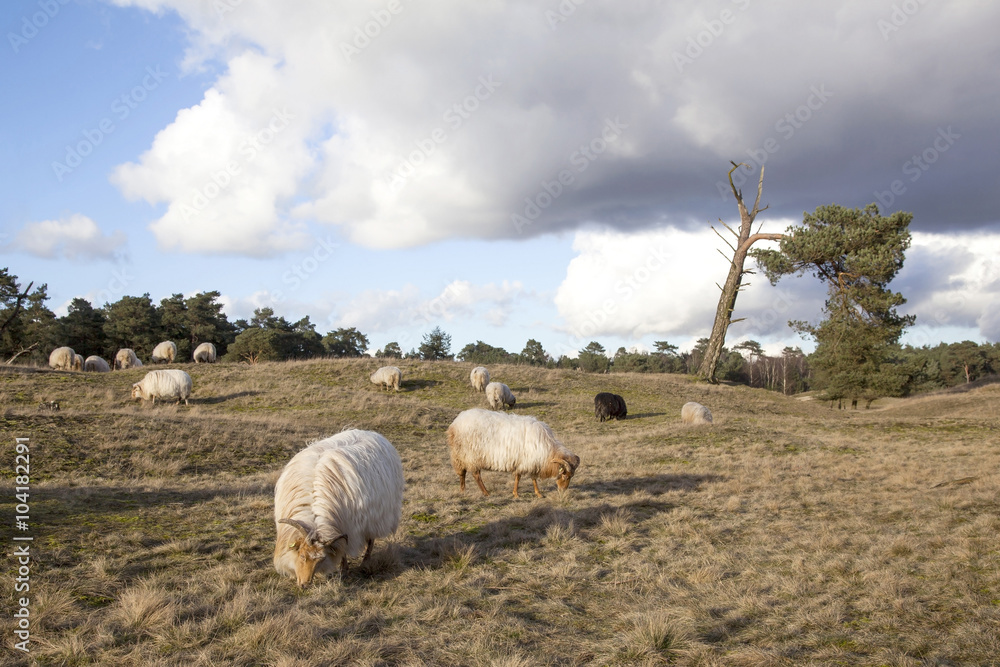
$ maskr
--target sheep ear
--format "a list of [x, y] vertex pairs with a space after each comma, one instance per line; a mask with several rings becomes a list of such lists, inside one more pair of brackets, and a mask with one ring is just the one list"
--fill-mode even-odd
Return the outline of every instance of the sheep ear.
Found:
[[288, 518], [281, 518], [278, 523], [284, 523], [298, 528], [307, 539], [311, 532], [313, 531], [313, 527], [307, 523], [299, 520]]

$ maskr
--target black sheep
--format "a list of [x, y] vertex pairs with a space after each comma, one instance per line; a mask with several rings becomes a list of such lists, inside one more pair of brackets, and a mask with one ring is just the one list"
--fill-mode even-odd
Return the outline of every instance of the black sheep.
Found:
[[601, 392], [596, 395], [594, 400], [595, 410], [595, 416], [602, 422], [612, 418], [620, 420], [625, 419], [627, 415], [627, 410], [625, 402], [622, 396], [606, 392]]

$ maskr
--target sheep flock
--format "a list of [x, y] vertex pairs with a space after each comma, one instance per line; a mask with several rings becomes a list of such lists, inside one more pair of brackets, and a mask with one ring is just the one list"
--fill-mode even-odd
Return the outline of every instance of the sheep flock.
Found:
[[[273, 563], [276, 572], [297, 582], [301, 588], [310, 584], [316, 575], [342, 575], [348, 569], [348, 560], [364, 553], [362, 563], [370, 558], [375, 540], [392, 537], [400, 525], [405, 482], [403, 463], [395, 447], [380, 432], [350, 429], [311, 443], [293, 455], [284, 466], [274, 488], [275, 545]], [[521, 476], [531, 479], [535, 497], [544, 498], [538, 480], [554, 479], [558, 492], [566, 492], [582, 461], [561, 442], [550, 426], [532, 415], [509, 412], [519, 406], [509, 385], [492, 379], [487, 368], [480, 366], [473, 368], [468, 378], [477, 400], [490, 409], [472, 405], [458, 413], [446, 431], [445, 443], [452, 468], [459, 479], [459, 494], [465, 491], [466, 475], [470, 472], [483, 496], [490, 495], [481, 475], [484, 470], [513, 474], [513, 498], [518, 499]], [[131, 386], [131, 399], [155, 405], [157, 401], [188, 405], [195, 384], [185, 370], [170, 368], [149, 371]], [[119, 370], [139, 369], [144, 366], [133, 348], [121, 348], [109, 363], [95, 354], [85, 359], [68, 346], [53, 349], [48, 362], [52, 370], [108, 373]], [[626, 420], [628, 412], [622, 395], [601, 391], [593, 399], [597, 421]], [[401, 391], [402, 371], [396, 366], [383, 366], [372, 372], [368, 380], [380, 390]], [[681, 408], [681, 423], [688, 425], [713, 423], [710, 409], [690, 401]], [[166, 340], [150, 351], [150, 363], [176, 364], [177, 345]], [[216, 363], [218, 354], [213, 343], [201, 343], [192, 354], [192, 363]], [[379, 400], [390, 402], [398, 400], [390, 395]], [[414, 390], [412, 382], [404, 392]]]

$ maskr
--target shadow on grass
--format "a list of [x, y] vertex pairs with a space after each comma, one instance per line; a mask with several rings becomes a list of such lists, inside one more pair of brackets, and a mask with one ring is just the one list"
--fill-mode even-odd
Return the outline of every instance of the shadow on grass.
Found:
[[403, 380], [400, 385], [400, 391], [413, 391], [433, 387], [434, 387], [443, 383], [438, 380], [412, 379], [414, 380]]
[[38, 492], [39, 497], [51, 502], [39, 502], [32, 510], [42, 525], [74, 525], [83, 517], [97, 517], [103, 515], [119, 515], [130, 512], [142, 514], [144, 510], [160, 510], [172, 506], [182, 513], [203, 503], [222, 498], [245, 497], [249, 493], [258, 492], [266, 495], [273, 494], [273, 485], [261, 482], [256, 490], [253, 484], [233, 486], [222, 486], [180, 490], [167, 488], [152, 490], [110, 486], [46, 487]]
[[716, 482], [722, 480], [722, 476], [711, 474], [700, 475], [678, 474], [659, 474], [657, 475], [628, 477], [597, 480], [571, 484], [570, 490], [575, 489], [582, 493], [604, 494], [613, 493], [631, 493], [638, 490], [645, 491], [653, 495], [676, 490], [695, 490], [702, 484], [708, 482]]
[[544, 401], [522, 402], [518, 401], [514, 406], [513, 410], [528, 408], [540, 407], [547, 406], [554, 406], [558, 404], [553, 401]]
[[664, 416], [668, 413], [665, 412], [654, 412], [650, 413], [644, 413], [630, 414], [626, 416], [626, 420], [640, 419], [657, 417]]
[[197, 398], [193, 397], [188, 400], [193, 404], [218, 404], [244, 397], [260, 395], [263, 392], [257, 391], [243, 391], [227, 395], [203, 398]]
[[563, 537], [590, 538], [580, 533], [599, 527], [605, 519], [624, 514], [629, 520], [630, 530], [642, 532], [641, 521], [657, 514], [670, 511], [676, 506], [672, 503], [655, 500], [641, 500], [618, 505], [606, 503], [573, 511], [563, 509], [556, 505], [534, 502], [526, 515], [506, 518], [443, 535], [430, 535], [418, 537], [410, 544], [397, 546], [398, 563], [401, 569], [427, 568], [460, 569], [470, 560], [496, 556], [500, 552], [516, 550], [524, 546], [540, 546], [550, 538], [550, 529], [557, 527], [564, 529]]

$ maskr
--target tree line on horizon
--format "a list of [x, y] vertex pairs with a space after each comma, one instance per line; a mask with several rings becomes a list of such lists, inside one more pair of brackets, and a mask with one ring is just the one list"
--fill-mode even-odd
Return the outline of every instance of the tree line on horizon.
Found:
[[[124, 297], [96, 308], [84, 298], [73, 299], [65, 316], [57, 317], [47, 306], [47, 285], [22, 287], [6, 267], [0, 271], [0, 355], [5, 361], [46, 365], [51, 350], [65, 344], [84, 356], [94, 354], [110, 360], [119, 348], [131, 348], [146, 361], [157, 343], [167, 339], [177, 343], [179, 360], [186, 361], [200, 342], [214, 342], [223, 361], [251, 363], [329, 357], [365, 357], [369, 352], [369, 338], [355, 327], [338, 328], [321, 335], [308, 316], [292, 323], [267, 307], [256, 309], [250, 319], [227, 320], [217, 291], [202, 292], [188, 298], [178, 293], [154, 303], [148, 294]], [[884, 396], [897, 396], [966, 384], [1000, 372], [1000, 344], [966, 342], [917, 347], [896, 345], [874, 375], [849, 360], [838, 365], [827, 359], [818, 371], [816, 361], [821, 350], [806, 355], [798, 347], [786, 347], [780, 355], [766, 355], [760, 343], [750, 340], [722, 350], [717, 367], [720, 379], [789, 394], [822, 389], [826, 397], [871, 400]], [[628, 372], [698, 374], [710, 339], [700, 338], [690, 351], [682, 351], [667, 341], [656, 341], [654, 351], [628, 351], [622, 346], [611, 356], [599, 342], [591, 341], [575, 356], [550, 356], [538, 340], [530, 339], [518, 353], [477, 340], [452, 353], [451, 336], [437, 327], [423, 336], [420, 346], [404, 352], [395, 340], [374, 352], [375, 357], [385, 359], [457, 360], [479, 364], [519, 364], [602, 373]], [[863, 384], [860, 388], [844, 387], [854, 379]]]

